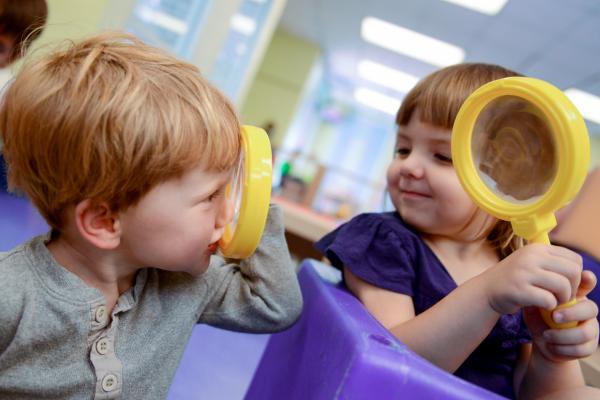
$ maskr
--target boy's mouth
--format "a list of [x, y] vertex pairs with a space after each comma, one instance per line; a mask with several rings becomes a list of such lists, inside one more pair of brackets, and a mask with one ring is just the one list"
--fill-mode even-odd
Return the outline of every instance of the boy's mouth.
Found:
[[208, 246], [208, 251], [212, 254], [216, 253], [216, 252], [218, 248], [218, 242], [215, 242], [209, 245]]

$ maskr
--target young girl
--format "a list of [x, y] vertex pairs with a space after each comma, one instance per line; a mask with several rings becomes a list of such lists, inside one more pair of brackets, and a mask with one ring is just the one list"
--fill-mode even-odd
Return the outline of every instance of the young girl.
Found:
[[[581, 257], [562, 247], [532, 244], [523, 247], [521, 241], [513, 234], [510, 223], [497, 220], [478, 209], [461, 186], [452, 164], [450, 145], [451, 130], [458, 110], [469, 94], [485, 83], [518, 74], [502, 67], [483, 64], [462, 64], [443, 69], [423, 79], [405, 98], [398, 112], [396, 121], [398, 126], [395, 155], [387, 171], [388, 191], [397, 212], [359, 215], [320, 240], [316, 246], [336, 266], [343, 269], [345, 283], [379, 321], [412, 350], [442, 368], [466, 380], [508, 397], [536, 398], [547, 395], [575, 398], [584, 394], [599, 395], [591, 388], [585, 387], [577, 359], [590, 355], [595, 350], [598, 336], [597, 307], [584, 296], [595, 286], [595, 276], [581, 267]], [[547, 328], [540, 318], [537, 308], [551, 309], [574, 296], [580, 300], [574, 307], [552, 313], [556, 322], [581, 321], [576, 328], [559, 330]]]

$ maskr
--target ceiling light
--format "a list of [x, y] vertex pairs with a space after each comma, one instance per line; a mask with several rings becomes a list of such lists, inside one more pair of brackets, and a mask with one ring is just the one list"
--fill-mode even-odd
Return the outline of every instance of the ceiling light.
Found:
[[402, 93], [406, 93], [416, 85], [420, 78], [369, 60], [361, 60], [358, 65], [358, 72], [361, 77], [365, 79], [378, 84], [398, 91]]
[[236, 31], [244, 35], [249, 36], [255, 32], [256, 28], [256, 24], [255, 20], [251, 18], [241, 14], [236, 14], [231, 17], [231, 28]]
[[509, 0], [444, 0], [444, 1], [485, 14], [490, 15], [495, 15], [499, 13]]
[[567, 96], [574, 104], [578, 109], [584, 118], [590, 121], [595, 123], [600, 124], [600, 97], [591, 94], [581, 90], [573, 88], [569, 88], [564, 92]]
[[366, 88], [357, 88], [354, 93], [354, 98], [360, 103], [383, 112], [393, 115], [395, 115], [400, 105], [400, 100]]
[[367, 17], [362, 20], [361, 29], [361, 36], [366, 41], [382, 47], [420, 60], [437, 66], [442, 67], [462, 62], [465, 57], [465, 52], [462, 48], [419, 33], [387, 22], [373, 17]]
[[157, 11], [149, 7], [142, 6], [138, 8], [137, 13], [141, 20], [163, 28], [181, 35], [186, 34], [188, 27], [185, 21], [176, 18], [172, 16], [159, 11]]

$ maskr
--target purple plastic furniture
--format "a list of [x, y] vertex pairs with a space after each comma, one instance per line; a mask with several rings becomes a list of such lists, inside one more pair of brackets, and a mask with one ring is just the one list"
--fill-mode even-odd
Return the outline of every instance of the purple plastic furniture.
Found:
[[37, 235], [42, 234], [48, 231], [48, 226], [34, 207], [25, 198], [12, 195], [5, 193], [0, 190], [0, 251], [7, 251], [27, 240]]
[[245, 397], [249, 400], [290, 399], [462, 399], [503, 399], [500, 396], [462, 380], [440, 369], [414, 353], [396, 339], [368, 313], [361, 303], [338, 284], [340, 279], [339, 272], [331, 267], [313, 260], [304, 260], [299, 276], [304, 299], [304, 311], [298, 322], [288, 330], [271, 336]]

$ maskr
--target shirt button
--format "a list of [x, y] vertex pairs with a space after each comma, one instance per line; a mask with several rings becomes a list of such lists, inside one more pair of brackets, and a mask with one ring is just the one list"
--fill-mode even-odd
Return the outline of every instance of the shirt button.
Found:
[[105, 392], [109, 392], [115, 390], [117, 387], [117, 377], [113, 374], [108, 374], [103, 377], [102, 382], [102, 388]]
[[104, 355], [108, 352], [109, 348], [109, 340], [105, 337], [98, 340], [95, 345], [96, 350], [100, 355]]
[[96, 309], [95, 314], [95, 320], [99, 323], [104, 324], [107, 320], [107, 314], [106, 307], [104, 306], [100, 306]]

